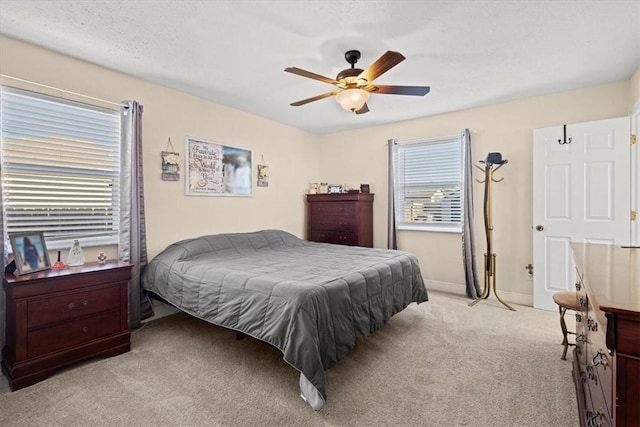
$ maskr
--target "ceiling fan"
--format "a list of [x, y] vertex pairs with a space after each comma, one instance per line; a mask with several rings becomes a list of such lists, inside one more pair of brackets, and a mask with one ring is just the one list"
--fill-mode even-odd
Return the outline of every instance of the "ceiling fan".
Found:
[[361, 56], [360, 50], [350, 50], [345, 53], [345, 59], [352, 67], [340, 71], [335, 80], [295, 67], [287, 67], [285, 71], [305, 77], [321, 81], [335, 86], [339, 89], [292, 103], [291, 106], [299, 106], [335, 95], [337, 101], [343, 108], [356, 114], [362, 114], [370, 111], [366, 103], [371, 93], [422, 96], [430, 92], [430, 86], [392, 86], [371, 84], [374, 80], [405, 59], [400, 52], [388, 51], [365, 70], [354, 67]]

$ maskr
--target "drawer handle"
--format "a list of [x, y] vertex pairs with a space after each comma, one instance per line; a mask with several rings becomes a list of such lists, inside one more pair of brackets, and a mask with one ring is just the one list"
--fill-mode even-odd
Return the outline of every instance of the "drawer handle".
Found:
[[582, 295], [579, 299], [579, 303], [580, 307], [585, 307], [586, 305], [585, 299]]
[[[587, 426], [590, 427], [602, 427], [600, 420], [602, 416], [602, 413], [598, 412], [597, 413], [587, 420]], [[587, 416], [589, 417], [592, 413], [588, 412]]]
[[586, 342], [587, 340], [586, 335], [584, 334], [578, 334], [580, 335], [576, 336], [575, 341], [578, 343], [582, 342]]
[[598, 329], [598, 325], [597, 321], [591, 318], [588, 318], [587, 322], [587, 326], [590, 331], [592, 331], [596, 332]]
[[575, 284], [575, 288], [578, 292], [579, 291], [581, 290], [581, 286], [582, 286], [580, 281], [577, 281]]
[[592, 359], [591, 363], [593, 367], [600, 365], [602, 365], [604, 370], [608, 366], [608, 362], [601, 351], [598, 351], [594, 356]]
[[594, 370], [593, 366], [587, 366], [587, 368], [588, 378], [594, 382], [594, 385], [598, 385], [598, 379], [597, 375]]
[[80, 306], [76, 306], [76, 304], [74, 303], [69, 303], [68, 305], [68, 309], [71, 310], [77, 310], [88, 307], [89, 303], [89, 301], [87, 300], [83, 300]]
[[580, 313], [576, 313], [575, 317], [576, 321], [576, 322], [581, 323], [582, 321], [582, 317]]

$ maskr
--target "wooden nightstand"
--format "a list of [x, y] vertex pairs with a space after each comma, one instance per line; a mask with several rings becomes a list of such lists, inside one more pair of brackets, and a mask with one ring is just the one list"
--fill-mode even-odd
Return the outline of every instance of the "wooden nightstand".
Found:
[[131, 264], [111, 260], [104, 265], [88, 263], [81, 267], [72, 267], [59, 271], [45, 271], [23, 276], [5, 275], [3, 285], [6, 295], [6, 344], [3, 350], [2, 368], [8, 378], [11, 390], [18, 390], [47, 378], [57, 369], [76, 362], [97, 356], [110, 357], [130, 350], [130, 333], [128, 329], [128, 283], [131, 277]]

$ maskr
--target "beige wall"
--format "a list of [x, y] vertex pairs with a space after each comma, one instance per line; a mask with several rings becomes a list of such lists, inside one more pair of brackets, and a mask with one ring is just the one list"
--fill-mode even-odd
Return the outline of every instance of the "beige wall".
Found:
[[[4, 37], [0, 37], [0, 73], [108, 100], [136, 99], [144, 105], [143, 127], [146, 201], [149, 255], [153, 256], [173, 241], [202, 234], [280, 228], [304, 237], [304, 193], [309, 183], [320, 180], [357, 186], [368, 182], [376, 196], [374, 212], [374, 242], [376, 247], [386, 247], [387, 185], [387, 139], [394, 138], [402, 140], [454, 134], [467, 127], [476, 132], [472, 137], [474, 160], [482, 159], [488, 151], [501, 151], [509, 163], [496, 174], [506, 180], [494, 187], [495, 246], [498, 257], [498, 289], [517, 294], [532, 295], [532, 283], [523, 266], [532, 261], [531, 219], [532, 133], [535, 128], [628, 115], [630, 91], [634, 100], [640, 99], [640, 73], [636, 71], [633, 80], [567, 92], [320, 137], [170, 89]], [[160, 181], [160, 155], [170, 136], [177, 151], [184, 153], [184, 139], [186, 135], [217, 140], [224, 143], [254, 149], [254, 163], [263, 155], [273, 171], [269, 188], [254, 188], [254, 198], [215, 197], [188, 197], [184, 195], [184, 169], [179, 182]], [[459, 234], [412, 232], [400, 232], [400, 248], [418, 254], [426, 278], [434, 281], [463, 284], [463, 277]], [[479, 261], [484, 249], [481, 208], [482, 188], [478, 183], [475, 187], [477, 243]], [[87, 258], [93, 259], [98, 249], [86, 248]], [[109, 247], [109, 256], [115, 256], [115, 249]], [[15, 85], [14, 81], [6, 79], [3, 83]], [[371, 105], [375, 115], [375, 98]]]
[[[509, 162], [495, 174], [504, 181], [494, 186], [494, 241], [497, 258], [497, 286], [499, 290], [518, 294], [512, 296], [517, 301], [528, 302], [530, 298], [521, 298], [532, 294], [532, 281], [523, 267], [532, 261], [532, 131], [537, 128], [623, 116], [628, 114], [629, 80], [606, 85], [450, 113], [398, 123], [329, 135], [322, 138], [320, 163], [323, 180], [355, 186], [362, 182], [368, 182], [375, 194], [374, 223], [374, 243], [376, 247], [386, 247], [387, 205], [387, 139], [408, 140], [429, 137], [456, 134], [466, 127], [475, 132], [472, 136], [472, 149], [474, 162], [483, 159], [488, 152], [501, 152]], [[399, 233], [399, 248], [415, 253], [419, 258], [426, 279], [463, 285], [464, 275], [462, 266], [460, 234], [405, 231]], [[475, 222], [479, 272], [483, 268], [481, 258], [484, 251], [484, 230], [482, 222], [482, 186], [476, 183], [474, 194], [476, 209]], [[375, 112], [374, 98], [370, 108]]]
[[[137, 99], [144, 107], [143, 124], [145, 189], [149, 256], [154, 256], [170, 243], [180, 239], [219, 232], [252, 231], [267, 228], [280, 228], [304, 237], [304, 193], [309, 183], [318, 177], [317, 136], [252, 115], [154, 84], [8, 38], [0, 36], [0, 73], [95, 97], [118, 102], [125, 99]], [[181, 180], [177, 182], [161, 181], [160, 152], [166, 149], [167, 139], [171, 137], [175, 149], [184, 155], [184, 136], [192, 136], [215, 140], [223, 143], [253, 149], [254, 165], [263, 157], [272, 170], [269, 188], [254, 187], [254, 197], [207, 197], [185, 196], [185, 169], [181, 168]], [[85, 248], [87, 258], [93, 259], [98, 249]], [[2, 84], [19, 85], [14, 80], [2, 79]], [[109, 248], [109, 255], [115, 258], [115, 248]]]

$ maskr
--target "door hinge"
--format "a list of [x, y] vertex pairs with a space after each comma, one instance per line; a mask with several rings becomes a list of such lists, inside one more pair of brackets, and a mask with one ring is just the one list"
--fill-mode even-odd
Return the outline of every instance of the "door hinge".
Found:
[[632, 212], [631, 210], [631, 216], [630, 214], [631, 221], [635, 221], [637, 218], [637, 213], [634, 209]]
[[635, 134], [631, 134], [630, 139], [631, 145], [636, 144], [637, 140], [637, 136]]

